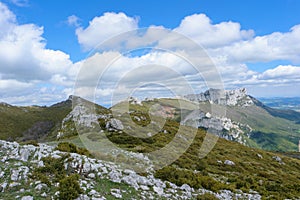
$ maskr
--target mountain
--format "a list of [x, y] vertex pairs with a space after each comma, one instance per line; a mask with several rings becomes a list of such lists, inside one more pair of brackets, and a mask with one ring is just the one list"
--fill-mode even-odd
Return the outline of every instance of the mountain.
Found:
[[[204, 128], [209, 132], [224, 138], [241, 143], [248, 146], [253, 147], [276, 151], [298, 151], [298, 143], [300, 139], [300, 113], [289, 110], [280, 110], [268, 107], [255, 98], [248, 95], [246, 89], [242, 89], [223, 91], [215, 89], [211, 89], [205, 92], [194, 95], [187, 95], [178, 99], [165, 98], [159, 99], [149, 99], [140, 102], [133, 98], [129, 99], [131, 111], [124, 115], [128, 111], [122, 111], [119, 114], [113, 113], [116, 108], [121, 107], [122, 102], [109, 109], [103, 107], [76, 96], [70, 96], [67, 100], [48, 107], [31, 106], [27, 107], [22, 107], [12, 106], [4, 103], [0, 103], [0, 139], [24, 141], [29, 140], [47, 141], [76, 136], [79, 129], [82, 132], [94, 132], [112, 130], [116, 130], [121, 131], [127, 124], [123, 125], [125, 117], [129, 114], [132, 119], [138, 126], [133, 126], [130, 128], [135, 128], [133, 132], [139, 133], [145, 136], [150, 135], [152, 130], [148, 129], [146, 125], [153, 121], [158, 124], [166, 120], [173, 120], [179, 122], [183, 125], [193, 126], [197, 128]], [[157, 131], [161, 131], [158, 125]], [[140, 139], [132, 139], [133, 142]], [[158, 106], [155, 111], [154, 105]], [[123, 131], [128, 133], [128, 129]], [[151, 110], [152, 114], [148, 115]], [[116, 117], [118, 115], [123, 117]]]
[[266, 98], [259, 98], [260, 101], [264, 104], [272, 108], [280, 109], [285, 110], [292, 110], [300, 112], [300, 97], [270, 97]]
[[[8, 124], [12, 123], [10, 135], [19, 130], [14, 138], [20, 141], [35, 139], [46, 143], [37, 143], [33, 141], [27, 141], [21, 143], [0, 141], [0, 199], [11, 199], [16, 198], [37, 199], [55, 197], [62, 199], [87, 199], [100, 198], [104, 199], [131, 198], [140, 199], [145, 196], [155, 199], [282, 199], [296, 199], [300, 197], [300, 164], [299, 155], [296, 151], [299, 137], [299, 124], [287, 117], [283, 118], [272, 114], [256, 99], [248, 95], [243, 88], [236, 91], [225, 91], [211, 90], [196, 98], [171, 98], [149, 99], [142, 101], [132, 98], [119, 103], [108, 109], [76, 96], [70, 96], [69, 99], [49, 107], [18, 107], [4, 104], [2, 111]], [[47, 121], [52, 122], [53, 126], [33, 126]], [[19, 123], [26, 124], [26, 120], [31, 120], [28, 126], [16, 127]], [[295, 151], [281, 153], [262, 150]], [[18, 115], [20, 121], [14, 120]], [[9, 134], [2, 136], [9, 138]]]
[[[298, 143], [300, 139], [300, 127], [298, 121], [300, 118], [300, 113], [289, 110], [282, 110], [271, 108], [265, 105], [258, 100], [251, 96], [247, 95], [246, 89], [241, 89], [225, 91], [211, 89], [198, 95], [188, 95], [183, 98], [197, 103], [200, 108], [200, 112], [191, 111], [192, 114], [185, 121], [191, 120], [198, 122], [198, 127], [207, 129], [211, 132], [228, 139], [240, 142], [249, 146], [261, 148], [268, 150], [287, 151], [298, 151]], [[213, 105], [215, 110], [225, 110], [226, 114], [222, 113], [213, 115], [211, 113], [211, 105]]]

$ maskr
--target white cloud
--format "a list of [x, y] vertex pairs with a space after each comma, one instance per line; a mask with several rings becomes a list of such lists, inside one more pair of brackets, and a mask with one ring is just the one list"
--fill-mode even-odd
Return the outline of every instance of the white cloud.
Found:
[[273, 69], [269, 69], [262, 73], [258, 78], [261, 79], [265, 80], [274, 79], [282, 79], [280, 80], [287, 79], [300, 79], [300, 67], [288, 65], [286, 66], [280, 65]]
[[17, 6], [21, 7], [25, 7], [29, 5], [29, 4], [28, 0], [10, 0], [11, 2]]
[[67, 20], [67, 24], [71, 26], [79, 27], [80, 25], [80, 23], [81, 19], [75, 15], [70, 15], [72, 16], [68, 16]]
[[85, 28], [81, 27], [77, 28], [76, 30], [76, 34], [78, 38], [79, 43], [82, 45], [85, 50], [90, 50], [94, 48], [101, 43], [108, 39], [121, 33], [122, 33], [133, 30], [138, 28], [138, 19], [130, 17], [129, 17], [123, 13], [112, 13], [108, 12], [101, 15], [103, 16], [93, 18], [89, 23], [89, 26]]
[[236, 42], [252, 38], [254, 34], [254, 30], [241, 30], [241, 27], [239, 23], [231, 22], [232, 21], [226, 22], [222, 22], [218, 24], [212, 24], [212, 21], [204, 14], [193, 14], [195, 15], [188, 16], [183, 19], [178, 27], [174, 29], [174, 30], [187, 36], [194, 40], [205, 47], [209, 48], [218, 47], [224, 46]]
[[277, 60], [284, 60], [291, 61], [296, 63], [300, 63], [300, 25], [295, 25], [297, 26], [292, 27], [289, 32], [283, 33], [279, 32], [275, 32], [271, 34], [262, 36], [258, 36], [252, 39], [233, 44], [226, 47], [215, 52], [215, 53], [228, 55], [228, 58], [236, 62], [267, 62]]

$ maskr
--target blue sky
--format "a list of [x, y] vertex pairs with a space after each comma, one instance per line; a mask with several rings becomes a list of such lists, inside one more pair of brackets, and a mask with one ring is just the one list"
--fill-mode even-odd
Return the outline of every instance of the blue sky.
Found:
[[[16, 30], [26, 31], [28, 37], [17, 36], [20, 44], [10, 46], [12, 53], [14, 48], [19, 54], [9, 60], [6, 54], [0, 55], [0, 77], [2, 81], [0, 100], [15, 104], [48, 104], [63, 99], [72, 92], [75, 78], [79, 63], [87, 60], [90, 50], [109, 35], [113, 35], [136, 28], [146, 28], [150, 26], [158, 26], [177, 31], [191, 38], [204, 47], [217, 65], [223, 79], [225, 87], [229, 89], [240, 87], [246, 87], [252, 96], [300, 96], [300, 53], [299, 49], [300, 38], [299, 34], [300, 16], [300, 1], [296, 0], [251, 1], [191, 0], [138, 1], [132, 0], [121, 1], [97, 0], [82, 1], [76, 0], [66, 0], [62, 1], [54, 0], [2, 0], [2, 22], [3, 20], [2, 35], [15, 35]], [[38, 55], [43, 57], [43, 62], [36, 60], [37, 55], [20, 51], [25, 48], [40, 51]], [[104, 37], [93, 41], [88, 38], [97, 31], [106, 32], [98, 37]], [[120, 20], [120, 29], [114, 30], [114, 25], [110, 25], [110, 20]], [[201, 31], [209, 33], [212, 37], [210, 42], [206, 43], [205, 34], [197, 34]], [[8, 37], [0, 37], [0, 44], [6, 42]], [[105, 88], [107, 97], [112, 89]], [[29, 59], [28, 63], [22, 61], [22, 57]], [[16, 89], [8, 91], [12, 84]], [[5, 11], [11, 12], [9, 16], [4, 15]], [[30, 23], [33, 27], [23, 28]], [[224, 39], [215, 38], [224, 35]], [[6, 31], [6, 26], [13, 28]], [[90, 25], [93, 20], [98, 23]], [[128, 63], [136, 62], [141, 61], [132, 60]], [[232, 73], [236, 73], [236, 77], [232, 77]], [[199, 27], [193, 30], [189, 27]], [[73, 21], [69, 20], [72, 15]]]

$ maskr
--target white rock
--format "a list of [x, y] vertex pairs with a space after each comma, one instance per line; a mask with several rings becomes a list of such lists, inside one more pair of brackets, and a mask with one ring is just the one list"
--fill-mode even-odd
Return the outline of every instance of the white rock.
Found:
[[116, 182], [120, 183], [121, 181], [120, 177], [121, 177], [122, 174], [119, 172], [115, 171], [111, 171], [109, 174], [110, 179], [114, 182]]
[[236, 164], [234, 162], [229, 160], [225, 160], [224, 163], [226, 165], [234, 166]]
[[120, 189], [111, 189], [111, 195], [112, 195], [117, 198], [122, 198], [122, 195]]
[[95, 174], [94, 173], [90, 173], [89, 175], [88, 173], [88, 177], [94, 179], [95, 178]]
[[19, 179], [19, 175], [20, 171], [18, 170], [12, 170], [11, 179], [13, 181], [17, 181]]
[[21, 200], [33, 200], [33, 197], [31, 196], [23, 196]]
[[183, 184], [180, 188], [181, 190], [185, 190], [187, 192], [192, 192], [192, 188], [188, 185], [187, 184]]
[[47, 197], [47, 196], [46, 192], [45, 192], [40, 195], [43, 197]]
[[164, 192], [163, 188], [159, 187], [153, 186], [153, 190], [160, 196], [161, 196], [165, 193]]
[[261, 159], [263, 159], [263, 156], [261, 154], [257, 153], [257, 157]]
[[30, 151], [28, 149], [24, 148], [23, 147], [20, 151], [20, 160], [25, 161], [27, 161], [29, 157], [30, 153]]
[[5, 174], [4, 170], [3, 172], [2, 170], [0, 173], [0, 178], [2, 178]]
[[43, 188], [47, 188], [47, 185], [45, 184], [39, 183], [41, 184], [38, 184], [35, 188], [35, 190], [42, 190]]
[[144, 190], [148, 191], [149, 189], [149, 187], [144, 185], [140, 185], [140, 187], [143, 191]]
[[91, 190], [89, 193], [89, 195], [92, 195], [90, 196], [95, 195], [99, 193], [95, 190]]
[[90, 198], [86, 195], [81, 194], [77, 199], [74, 200], [90, 200]]

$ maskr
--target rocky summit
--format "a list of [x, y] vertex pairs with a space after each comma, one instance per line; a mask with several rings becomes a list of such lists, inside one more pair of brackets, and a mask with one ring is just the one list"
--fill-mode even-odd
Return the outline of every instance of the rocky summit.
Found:
[[191, 101], [202, 102], [208, 101], [212, 104], [217, 104], [231, 106], [238, 106], [236, 105], [243, 106], [249, 106], [254, 104], [250, 97], [250, 96], [247, 95], [247, 92], [245, 88], [241, 88], [239, 89], [231, 90], [211, 89], [199, 94], [190, 94], [183, 97]]

